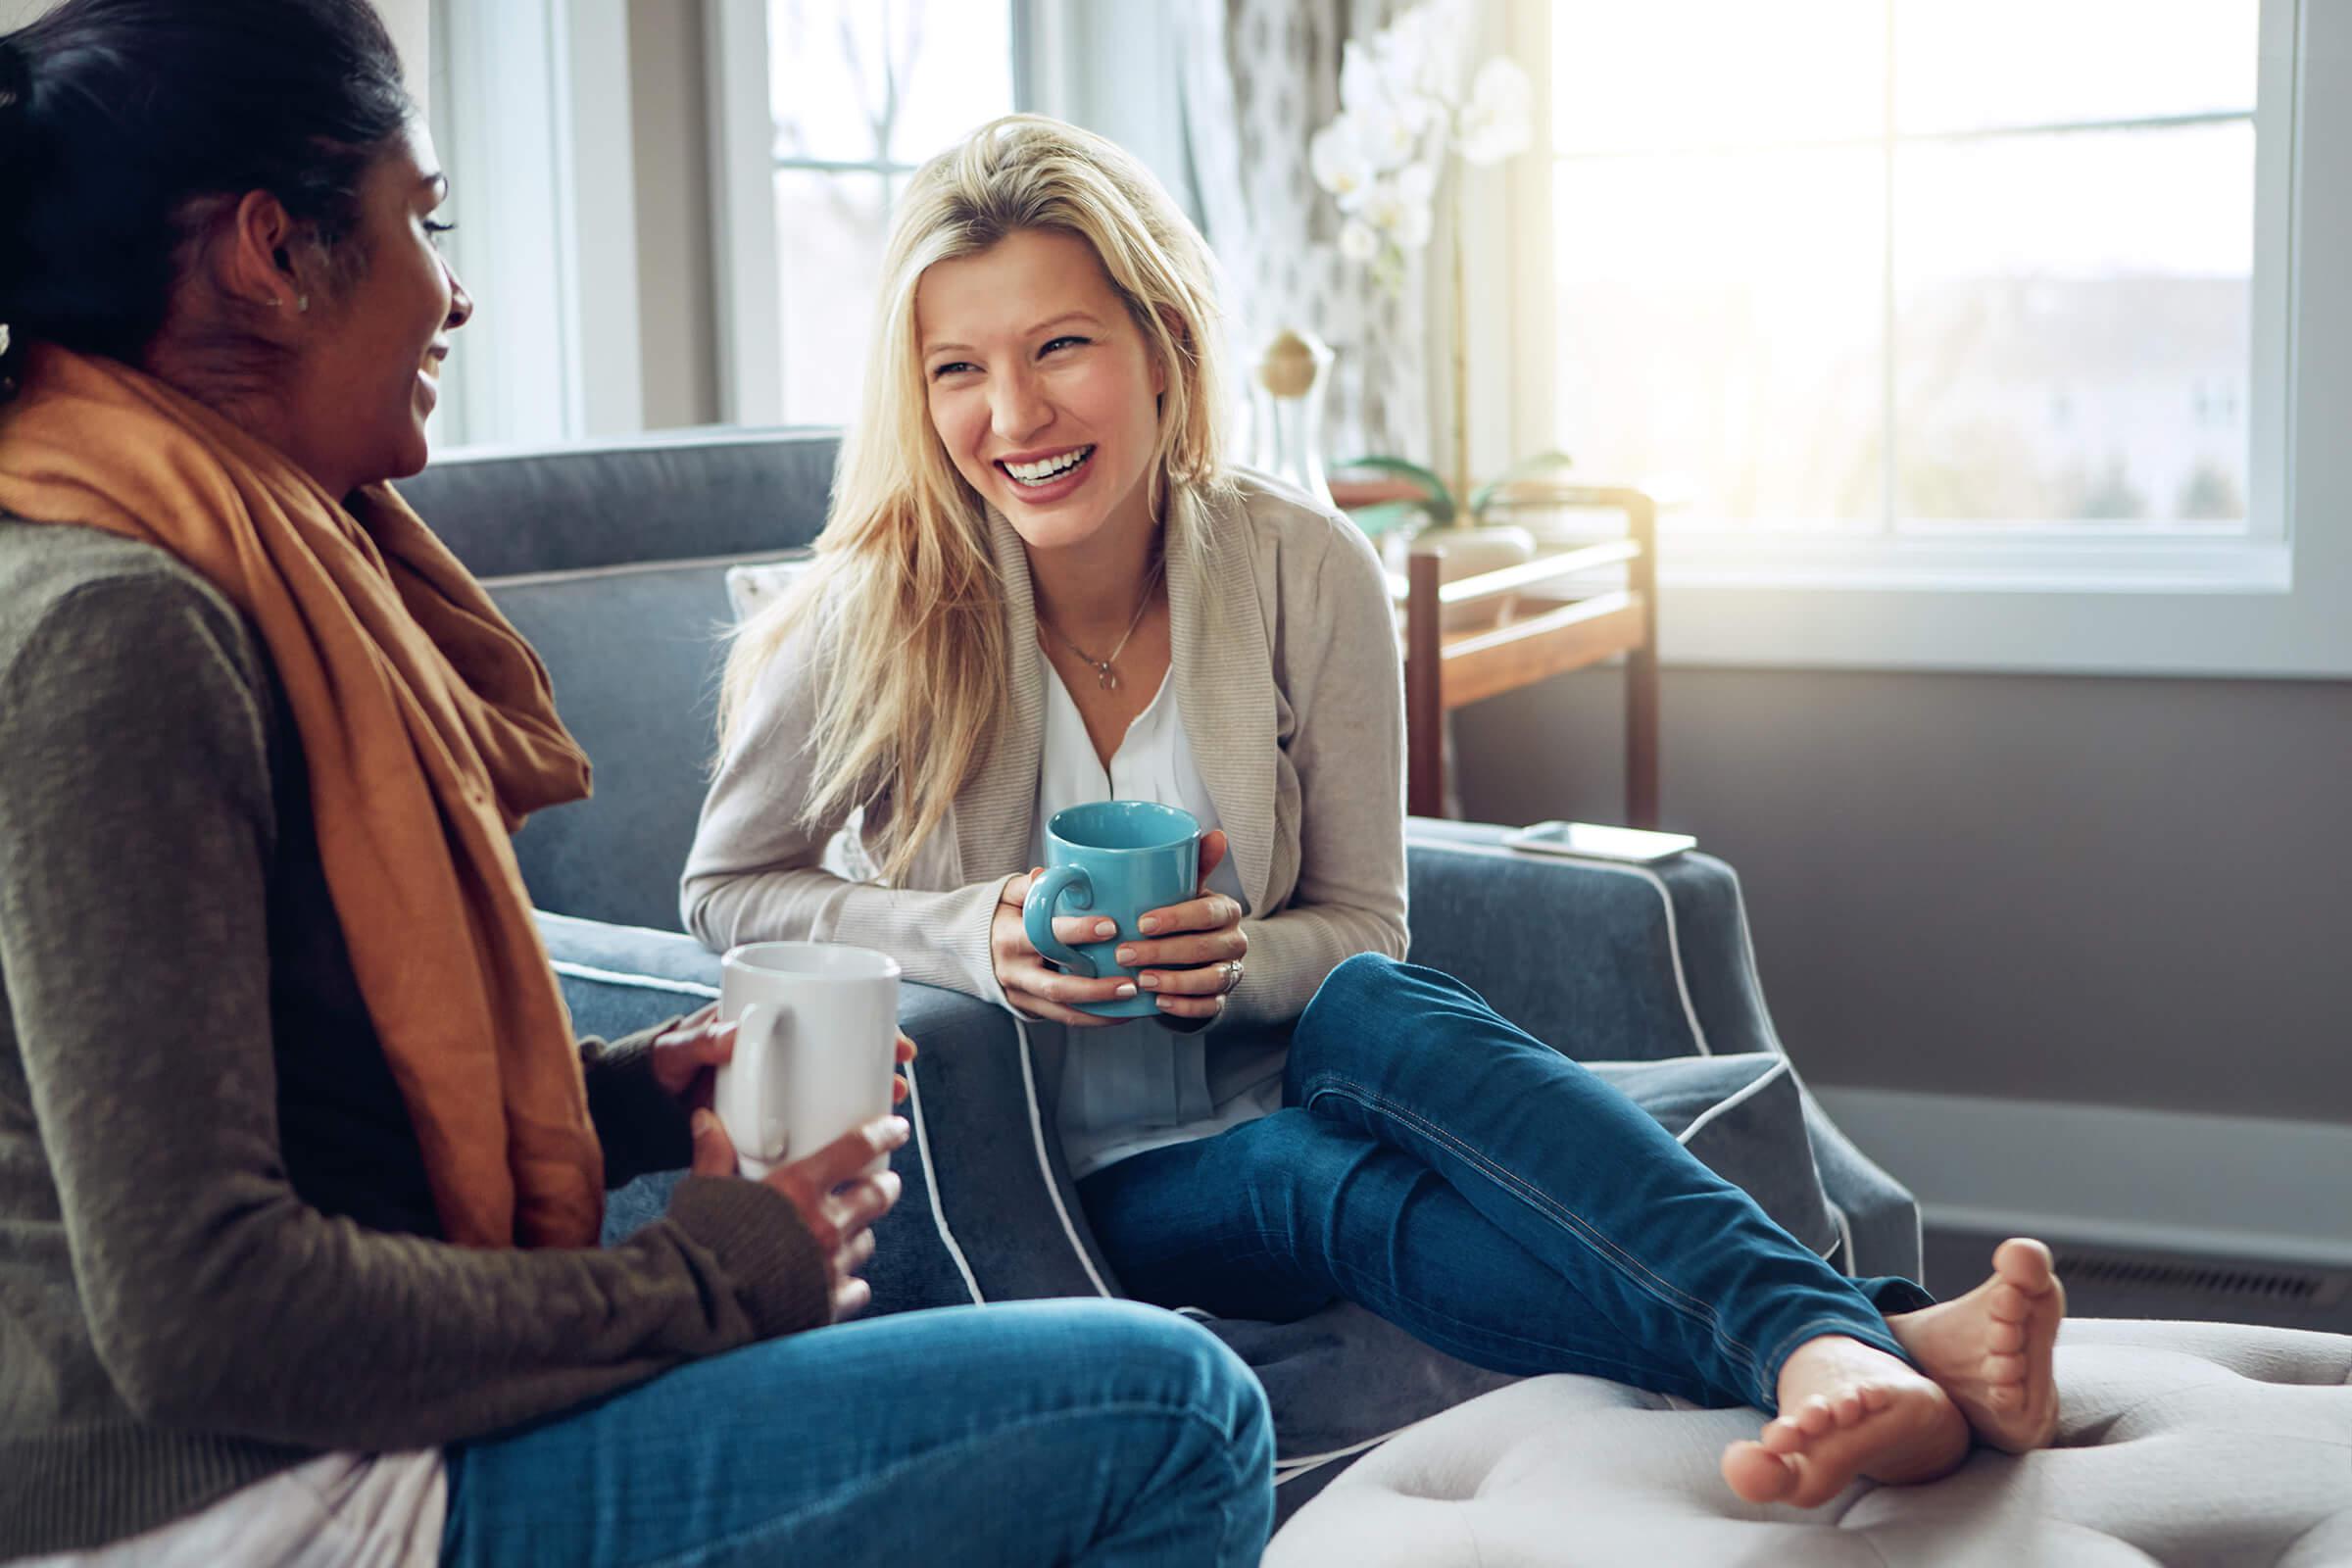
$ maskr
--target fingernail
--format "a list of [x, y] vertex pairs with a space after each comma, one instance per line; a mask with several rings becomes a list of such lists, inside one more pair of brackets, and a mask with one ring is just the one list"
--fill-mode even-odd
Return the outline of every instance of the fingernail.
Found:
[[895, 1170], [885, 1170], [875, 1180], [885, 1194], [893, 1200], [900, 1196], [903, 1189], [903, 1179]]
[[1139, 976], [1139, 984], [1145, 989], [1157, 991], [1161, 985], [1160, 977], [1152, 973], [1146, 973]]
[[1114, 956], [1115, 961], [1123, 965], [1132, 965], [1135, 961], [1135, 949], [1131, 946], [1123, 946], [1116, 950]]
[[1137, 987], [1131, 983], [1122, 983], [1117, 989], [1115, 995], [1118, 1000], [1126, 1000], [1131, 999], [1137, 995]]
[[1099, 939], [1107, 939], [1116, 935], [1116, 927], [1115, 923], [1107, 919], [1097, 921], [1093, 929], [1093, 935]]
[[1159, 929], [1160, 921], [1156, 916], [1147, 915], [1138, 920], [1138, 930], [1145, 934], [1151, 934]]
[[695, 1137], [703, 1135], [715, 1125], [716, 1118], [712, 1112], [707, 1109], [699, 1109], [694, 1111], [690, 1119], [690, 1131]]

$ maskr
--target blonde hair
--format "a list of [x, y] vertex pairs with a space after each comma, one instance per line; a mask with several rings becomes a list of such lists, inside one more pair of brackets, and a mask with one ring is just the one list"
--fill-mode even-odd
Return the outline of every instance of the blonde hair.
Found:
[[889, 799], [889, 809], [866, 822], [885, 881], [897, 883], [995, 745], [1016, 652], [1007, 646], [1004, 589], [991, 553], [991, 525], [983, 503], [958, 472], [932, 426], [915, 327], [915, 290], [926, 270], [943, 261], [976, 256], [1018, 230], [1064, 231], [1088, 242], [1167, 378], [1150, 482], [1166, 559], [1201, 569], [1211, 549], [1211, 500], [1228, 485], [1220, 462], [1223, 416], [1211, 262], [1201, 238], [1142, 163], [1103, 138], [1042, 116], [1012, 116], [993, 122], [917, 171], [900, 204], [887, 249], [859, 414], [843, 440], [829, 519], [815, 543], [815, 561], [785, 598], [740, 627], [727, 661], [718, 707], [722, 750], [737, 745], [750, 695], [767, 664], [805, 628], [825, 674], [809, 735], [771, 739], [811, 749], [816, 760], [807, 799], [790, 805], [811, 828]]

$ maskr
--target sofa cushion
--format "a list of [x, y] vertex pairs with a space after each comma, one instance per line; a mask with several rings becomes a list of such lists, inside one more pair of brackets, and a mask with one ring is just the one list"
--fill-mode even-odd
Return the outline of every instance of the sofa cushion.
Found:
[[535, 905], [575, 916], [678, 931], [678, 878], [691, 846], [715, 750], [716, 690], [730, 618], [724, 587], [725, 563], [611, 568], [489, 581], [498, 607], [538, 651], [551, 672], [558, 710], [592, 760], [595, 793], [587, 800], [537, 813], [514, 838], [516, 857]]
[[748, 620], [756, 613], [780, 600], [798, 578], [808, 569], [809, 563], [805, 558], [767, 563], [751, 564], [730, 567], [726, 572], [725, 585], [733, 617], [738, 624]]
[[1601, 1380], [1570, 1376], [1537, 1378], [1463, 1404], [1403, 1434], [1336, 1481], [1278, 1534], [1264, 1559], [1267, 1568], [1447, 1568], [1547, 1563], [1932, 1563], [1939, 1565], [2265, 1563], [2316, 1568], [2352, 1559], [2352, 1338], [2221, 1324], [2074, 1320], [2063, 1328], [2056, 1362], [2063, 1402], [2055, 1445], [2022, 1457], [1980, 1448], [1953, 1477], [1920, 1488], [1856, 1483], [1843, 1496], [1812, 1512], [1738, 1501], [1717, 1471], [1723, 1446], [1758, 1430], [1753, 1411], [1701, 1409]]
[[1807, 1128], [1801, 1090], [1786, 1055], [1757, 1053], [1650, 1061], [1590, 1061], [1583, 1064], [1640, 1104], [1710, 1169], [1746, 1191], [1775, 1222], [1821, 1256], [1830, 1256], [1840, 1239], [1822, 1186]]

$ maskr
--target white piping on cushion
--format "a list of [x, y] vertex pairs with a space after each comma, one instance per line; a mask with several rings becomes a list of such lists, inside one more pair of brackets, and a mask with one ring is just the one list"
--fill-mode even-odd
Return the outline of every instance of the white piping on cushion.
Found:
[[909, 1087], [907, 1103], [935, 1228], [965, 1284], [974, 1304], [987, 1304], [987, 1300], [945, 1215], [943, 1198], [931, 1155], [914, 1062], [906, 1066], [906, 1078]]
[[485, 588], [498, 589], [532, 587], [688, 570], [706, 570], [726, 567], [805, 563], [813, 559], [811, 551], [802, 548], [727, 555], [615, 563], [597, 566], [564, 568], [496, 575], [478, 579]]
[[[1678, 922], [1670, 891], [1660, 875], [1643, 866], [1591, 858], [1513, 851], [1502, 846], [1460, 842], [1440, 838], [1415, 838], [1408, 832], [1407, 845], [1512, 859], [1565, 859], [1589, 869], [1635, 875], [1650, 883], [1660, 896], [1664, 909], [1671, 963], [1679, 997], [1697, 1055], [1710, 1055], [1714, 1054], [1696, 1014], [1680, 947]], [[1747, 956], [1752, 970], [1752, 941]]]
[[1788, 1072], [1789, 1065], [1788, 1057], [1775, 1057], [1774, 1063], [1745, 1086], [1709, 1106], [1677, 1136], [1677, 1141], [1687, 1147], [1691, 1140], [1717, 1117], [1738, 1106]]
[[550, 967], [558, 974], [596, 982], [634, 987], [701, 998], [715, 1001], [720, 995], [718, 988], [697, 982], [675, 980], [646, 974], [612, 971], [569, 960], [550, 959]]
[[1672, 964], [1680, 1000], [1698, 1054], [1710, 1056], [1714, 1054], [1696, 1014], [1680, 947], [1678, 921], [1670, 891], [1659, 874], [1640, 866], [1602, 867], [1606, 869], [1621, 869], [1639, 875], [1651, 884], [1659, 894], [1664, 910]]
[[1436, 1417], [1432, 1416], [1349, 1446], [1323, 1453], [1287, 1460], [1277, 1459], [1274, 1468], [1275, 1484], [1279, 1486], [1339, 1460], [1359, 1455], [1392, 1440]]
[[1841, 1206], [1828, 1198], [1825, 1190], [1824, 1199], [1835, 1220], [1842, 1247], [1841, 1268], [1847, 1278], [1857, 1278], [1854, 1244], [1849, 1216]]
[[1006, 1010], [1016, 1030], [1025, 1092], [1039, 1173], [1066, 1239], [1100, 1297], [1113, 1298], [1113, 1294], [1095, 1267], [1091, 1255], [1078, 1235], [1054, 1180], [1046, 1146], [1026, 1020], [1007, 1004]]

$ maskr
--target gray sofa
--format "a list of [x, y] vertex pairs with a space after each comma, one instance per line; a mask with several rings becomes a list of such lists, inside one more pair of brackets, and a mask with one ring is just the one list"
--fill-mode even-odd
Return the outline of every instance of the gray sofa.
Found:
[[[835, 452], [830, 434], [699, 432], [612, 446], [454, 456], [402, 487], [548, 661], [561, 710], [596, 763], [596, 796], [529, 822], [515, 847], [580, 1030], [612, 1035], [695, 1006], [715, 993], [716, 959], [678, 930], [675, 880], [692, 836], [712, 742], [713, 686], [728, 622], [725, 570], [805, 548], [821, 523]], [[1459, 975], [1535, 1035], [1617, 1076], [1644, 1106], [1825, 1254], [1853, 1273], [1918, 1273], [1919, 1214], [1908, 1193], [1838, 1133], [1789, 1067], [1763, 1003], [1735, 874], [1703, 854], [1649, 870], [1518, 855], [1493, 826], [1414, 820], [1409, 858], [1412, 958]], [[1645, 1424], [1621, 1412], [1669, 1413], [1670, 1402], [1585, 1378], [1542, 1378], [1520, 1386], [1418, 1348], [1366, 1315], [1338, 1309], [1304, 1325], [1211, 1324], [1258, 1368], [1276, 1404], [1285, 1524], [1274, 1554], [1287, 1562], [1622, 1561], [1616, 1548], [1583, 1552], [1559, 1527], [1579, 1517], [1612, 1521], [1594, 1541], [1639, 1539], [1648, 1515], [1618, 1489], [1598, 1514], [1578, 1474], [1515, 1472], [1510, 1446], [1465, 1464], [1498, 1431], [1545, 1435], [1546, 1411], [1617, 1410], [1607, 1446], [1621, 1460], [1634, 1431], [1687, 1461], [1753, 1415], [1682, 1409]], [[882, 1229], [873, 1276], [877, 1310], [1116, 1289], [1087, 1238], [1050, 1132], [1035, 1114], [1028, 1040], [1006, 1013], [952, 992], [907, 986], [902, 1022], [927, 1049], [915, 1075], [918, 1141], [898, 1162], [907, 1192]], [[1682, 1463], [1672, 1515], [1702, 1522], [1705, 1556], [1649, 1552], [1662, 1560], [1727, 1560], [1773, 1549], [1776, 1510], [1741, 1508], [1708, 1473]], [[2343, 1354], [2316, 1379], [2294, 1377], [2288, 1349], [2245, 1348], [2253, 1330], [2229, 1330], [2238, 1361], [2280, 1369], [2276, 1381], [2343, 1383]], [[670, 1178], [653, 1177], [614, 1197], [609, 1235], [658, 1213]], [[2339, 1398], [2311, 1463], [2342, 1466], [2352, 1439], [2352, 1395]], [[2040, 1539], [2036, 1514], [2005, 1540], [2006, 1561], [2030, 1560]], [[1404, 1428], [1413, 1429], [1345, 1476], [1350, 1464]], [[2035, 1461], [1979, 1460], [2022, 1474]], [[1808, 1546], [1790, 1560], [1833, 1560]]]

